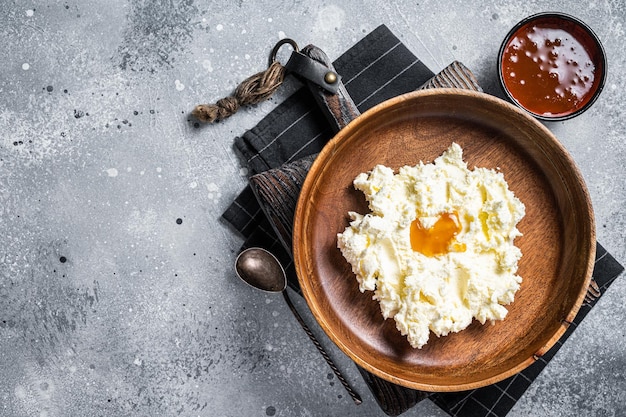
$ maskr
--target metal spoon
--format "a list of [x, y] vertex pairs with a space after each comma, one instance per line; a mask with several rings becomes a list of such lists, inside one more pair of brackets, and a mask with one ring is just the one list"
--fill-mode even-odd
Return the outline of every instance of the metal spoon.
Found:
[[235, 270], [237, 275], [245, 282], [258, 289], [269, 292], [282, 292], [284, 299], [297, 320], [323, 357], [351, 397], [356, 405], [360, 405], [362, 401], [359, 395], [352, 388], [305, 323], [302, 318], [293, 305], [286, 290], [287, 282], [286, 274], [282, 266], [273, 254], [262, 248], [253, 247], [245, 250], [240, 253], [235, 262]]

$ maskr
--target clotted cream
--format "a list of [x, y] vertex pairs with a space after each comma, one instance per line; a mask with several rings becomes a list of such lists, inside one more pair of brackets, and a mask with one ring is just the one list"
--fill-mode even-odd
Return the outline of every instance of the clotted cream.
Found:
[[354, 179], [354, 187], [364, 193], [372, 213], [364, 214], [349, 212], [351, 222], [343, 233], [338, 234], [338, 246], [346, 260], [351, 264], [361, 292], [373, 291], [373, 298], [379, 301], [383, 318], [393, 318], [399, 331], [406, 336], [412, 347], [421, 348], [427, 343], [431, 331], [439, 337], [466, 329], [475, 317], [481, 323], [504, 319], [507, 314], [506, 304], [512, 303], [523, 279], [517, 275], [517, 264], [522, 255], [520, 249], [514, 245], [514, 239], [522, 235], [516, 226], [525, 214], [525, 207], [509, 188], [502, 173], [484, 168], [467, 169], [459, 144], [454, 143], [432, 163], [401, 167], [396, 175], [390, 167], [377, 165], [368, 173], [361, 173]]

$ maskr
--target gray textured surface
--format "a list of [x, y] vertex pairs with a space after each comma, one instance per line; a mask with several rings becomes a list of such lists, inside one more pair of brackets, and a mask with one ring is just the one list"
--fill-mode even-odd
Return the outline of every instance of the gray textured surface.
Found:
[[[275, 2], [174, 0], [50, 1], [0, 1], [0, 312], [0, 416], [382, 416], [351, 362], [325, 340], [327, 348], [364, 398], [364, 404], [356, 408], [279, 297], [256, 292], [238, 281], [231, 267], [241, 241], [218, 218], [247, 181], [232, 147], [232, 137], [251, 127], [289, 92], [289, 85], [271, 101], [242, 112], [225, 123], [197, 130], [186, 115], [197, 104], [219, 98], [247, 76], [264, 68], [269, 50], [283, 35], [318, 45], [333, 59], [376, 26], [385, 23], [435, 72], [456, 58], [472, 69], [487, 92], [500, 94], [495, 77], [495, 59], [501, 39], [515, 22], [538, 11], [558, 10], [577, 15], [594, 28], [605, 44], [610, 69], [605, 91], [591, 110], [574, 120], [548, 125], [571, 152], [587, 181], [596, 213], [598, 239], [622, 264], [626, 259], [626, 132], [624, 103], [626, 6], [620, 1], [433, 1], [363, 2], [289, 1]], [[624, 329], [626, 281], [623, 277], [614, 284], [509, 415], [516, 416], [626, 416], [626, 334]], [[405, 415], [445, 416], [433, 403], [425, 400]]]

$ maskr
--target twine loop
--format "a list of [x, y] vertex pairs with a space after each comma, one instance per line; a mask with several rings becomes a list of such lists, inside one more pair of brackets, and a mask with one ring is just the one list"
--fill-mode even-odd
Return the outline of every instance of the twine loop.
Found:
[[213, 104], [201, 104], [196, 106], [192, 112], [193, 116], [200, 121], [208, 123], [213, 123], [228, 118], [234, 114], [243, 106], [256, 104], [271, 97], [283, 82], [286, 74], [286, 69], [276, 58], [279, 49], [285, 44], [291, 45], [295, 51], [298, 51], [298, 45], [292, 40], [287, 38], [279, 41], [274, 47], [271, 53], [268, 68], [249, 77], [239, 84], [232, 95], [220, 99]]

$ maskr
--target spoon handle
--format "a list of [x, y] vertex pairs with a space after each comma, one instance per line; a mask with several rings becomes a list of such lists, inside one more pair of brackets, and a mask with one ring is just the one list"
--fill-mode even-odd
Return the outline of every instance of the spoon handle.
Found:
[[356, 393], [341, 373], [327, 353], [303, 320], [302, 318], [295, 308], [288, 295], [287, 290], [282, 291], [285, 300], [290, 309], [305, 332], [321, 354], [334, 373], [351, 397], [356, 405], [361, 405], [362, 400], [358, 393]]

